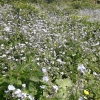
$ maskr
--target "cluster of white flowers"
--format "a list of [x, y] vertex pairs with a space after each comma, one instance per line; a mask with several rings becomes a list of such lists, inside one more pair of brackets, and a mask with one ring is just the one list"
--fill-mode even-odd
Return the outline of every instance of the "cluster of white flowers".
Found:
[[99, 21], [100, 19], [100, 10], [98, 9], [95, 10], [91, 9], [93, 10], [89, 9], [83, 9], [85, 10], [81, 10], [79, 11], [79, 15], [84, 16], [89, 16], [89, 20], [92, 21]]
[[44, 66], [42, 69], [42, 71], [44, 74], [43, 78], [41, 79], [45, 82], [48, 82], [49, 80], [48, 76], [45, 74], [47, 74], [47, 70]]
[[[20, 100], [25, 100], [25, 98], [28, 98], [30, 100], [35, 100], [33, 96], [32, 98], [32, 96], [28, 94], [23, 92], [22, 90], [15, 88], [16, 87], [12, 85], [8, 85], [8, 90], [4, 92], [6, 93], [10, 93], [8, 92], [12, 91], [12, 97], [15, 98], [13, 97], [20, 99], [18, 100], [22, 99]], [[26, 85], [27, 84], [22, 84], [22, 88], [23, 86], [25, 89]]]

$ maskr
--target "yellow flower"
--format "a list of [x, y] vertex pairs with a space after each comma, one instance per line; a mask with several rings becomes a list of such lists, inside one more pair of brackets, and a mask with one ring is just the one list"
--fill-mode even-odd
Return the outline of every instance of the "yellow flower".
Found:
[[58, 45], [54, 44], [55, 47]]
[[86, 90], [84, 90], [84, 93], [85, 95], [89, 95], [89, 92]]

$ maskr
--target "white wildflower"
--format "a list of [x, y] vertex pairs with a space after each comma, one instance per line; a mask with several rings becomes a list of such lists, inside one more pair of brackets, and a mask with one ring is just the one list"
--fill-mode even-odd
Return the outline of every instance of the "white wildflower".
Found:
[[95, 72], [93, 72], [93, 75], [95, 76], [99, 75]]
[[34, 98], [33, 97], [29, 95], [28, 97], [30, 100], [34, 100]]
[[1, 47], [4, 47], [4, 44], [1, 44]]
[[24, 50], [21, 50], [21, 53], [24, 53]]
[[9, 85], [8, 88], [8, 90], [15, 90], [15, 87], [13, 85]]
[[5, 53], [4, 55], [3, 53], [2, 58], [6, 57]]
[[11, 51], [6, 51], [6, 54], [9, 54], [10, 52]]
[[49, 80], [48, 76], [43, 76], [42, 80], [43, 78], [43, 81], [48, 82]]
[[64, 72], [60, 72], [61, 75], [64, 75]]
[[12, 57], [10, 56], [6, 59], [11, 60]]
[[92, 45], [93, 46], [98, 46], [100, 44], [99, 41], [97, 43]]
[[15, 61], [18, 61], [18, 59], [15, 59]]
[[40, 86], [40, 88], [45, 89], [45, 85], [41, 85], [43, 86]]
[[59, 86], [55, 85], [53, 87], [56, 93], [57, 93], [58, 89], [58, 87]]
[[86, 69], [83, 64], [78, 64], [78, 68], [77, 69], [80, 73], [85, 74], [83, 73], [87, 70]]
[[46, 98], [49, 98], [50, 96], [51, 95], [46, 95]]
[[6, 37], [3, 39], [8, 40], [10, 40]]
[[61, 59], [57, 59], [57, 62], [62, 63]]
[[14, 94], [18, 97], [22, 97], [22, 94], [20, 89], [17, 89]]
[[48, 69], [51, 69], [51, 67], [48, 67]]
[[24, 61], [26, 61], [26, 57], [24, 57], [20, 58]]
[[66, 63], [61, 60], [62, 59], [57, 59], [57, 63], [58, 61], [60, 64], [64, 64]]
[[78, 100], [83, 100], [83, 98], [81, 97], [79, 97]]
[[51, 64], [54, 64], [54, 61], [51, 61]]
[[47, 32], [47, 30], [45, 29], [41, 29], [45, 32]]
[[42, 70], [43, 73], [46, 73], [47, 71], [45, 67], [43, 67]]
[[22, 84], [22, 88], [23, 86], [25, 89], [26, 85], [27, 84]]
[[39, 58], [36, 58], [37, 61], [39, 61]]
[[27, 97], [27, 94], [26, 93], [22, 93], [22, 97], [25, 98]]
[[8, 89], [7, 91], [3, 91], [6, 93], [10, 92], [9, 91]]
[[37, 65], [40, 65], [39, 61], [38, 63], [37, 61]]
[[5, 27], [4, 29], [6, 32], [10, 32], [10, 28], [9, 27]]

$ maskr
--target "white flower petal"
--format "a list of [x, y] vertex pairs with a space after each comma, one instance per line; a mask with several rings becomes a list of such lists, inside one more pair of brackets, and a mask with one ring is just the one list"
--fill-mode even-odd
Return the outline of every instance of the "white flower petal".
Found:
[[15, 87], [13, 85], [9, 85], [8, 88], [8, 90], [15, 90]]
[[42, 80], [43, 78], [43, 81], [48, 82], [49, 80], [48, 76], [43, 76]]
[[85, 74], [83, 73], [87, 70], [86, 69], [83, 64], [78, 64], [78, 68], [77, 69], [79, 72]]

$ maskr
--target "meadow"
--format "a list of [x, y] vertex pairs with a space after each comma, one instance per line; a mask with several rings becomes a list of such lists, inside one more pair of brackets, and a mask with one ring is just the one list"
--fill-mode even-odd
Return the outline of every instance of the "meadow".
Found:
[[36, 2], [29, 2], [26, 0], [20, 1], [12, 0], [8, 0], [8, 2], [1, 0], [0, 3], [0, 100], [100, 100], [100, 4], [95, 4], [88, 2], [83, 3], [82, 1], [77, 1], [73, 2], [69, 1], [64, 2], [64, 0], [61, 2], [58, 0], [58, 2], [45, 2], [42, 0], [36, 0]]

